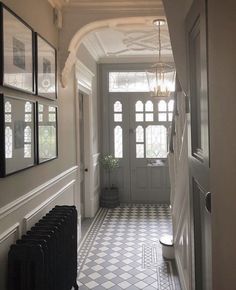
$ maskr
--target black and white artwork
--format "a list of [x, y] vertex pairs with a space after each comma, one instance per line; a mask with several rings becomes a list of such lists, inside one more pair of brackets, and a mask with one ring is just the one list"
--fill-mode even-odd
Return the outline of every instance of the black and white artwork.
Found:
[[57, 75], [56, 66], [56, 49], [40, 36], [38, 34], [37, 36], [37, 94], [40, 96], [55, 100], [57, 97], [57, 80], [56, 73]]
[[22, 170], [33, 166], [36, 164], [35, 147], [35, 103], [29, 100], [28, 100], [0, 95], [0, 109], [3, 114], [1, 118], [0, 127], [1, 136], [0, 141], [0, 178], [8, 175]]
[[26, 53], [25, 48], [25, 44], [21, 41], [14, 37], [13, 38], [13, 64], [17, 67], [23, 70], [25, 70], [26, 66], [26, 62], [25, 53]]
[[3, 63], [1, 70], [1, 78], [0, 83], [1, 85], [13, 88], [30, 93], [35, 93], [34, 76], [34, 54], [33, 49], [34, 43], [33, 30], [22, 20], [4, 5], [0, 3], [0, 7], [2, 11], [1, 15], [1, 23], [3, 30], [1, 42], [0, 47]]
[[37, 138], [38, 144], [38, 163], [41, 163], [57, 158], [58, 154], [58, 150], [57, 129], [57, 107], [52, 105], [49, 105], [41, 103], [37, 103], [37, 120], [38, 118], [37, 126], [37, 130], [38, 134]]

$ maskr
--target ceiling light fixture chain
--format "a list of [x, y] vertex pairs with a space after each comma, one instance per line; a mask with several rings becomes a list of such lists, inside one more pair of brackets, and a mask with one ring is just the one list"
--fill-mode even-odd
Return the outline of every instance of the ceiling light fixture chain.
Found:
[[157, 63], [153, 65], [151, 70], [147, 71], [147, 76], [148, 82], [152, 96], [159, 97], [169, 97], [174, 90], [175, 84], [175, 67], [171, 64], [162, 60], [162, 54], [161, 31], [161, 26], [165, 25], [166, 21], [162, 19], [157, 19], [153, 21], [153, 25], [157, 28], [158, 32], [158, 44], [157, 48], [158, 52], [158, 59]]

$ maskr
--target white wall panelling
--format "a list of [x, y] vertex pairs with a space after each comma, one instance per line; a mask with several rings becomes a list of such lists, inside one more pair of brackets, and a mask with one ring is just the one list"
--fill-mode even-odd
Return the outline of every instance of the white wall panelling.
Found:
[[[76, 195], [78, 194], [76, 185], [78, 181], [77, 171], [78, 167], [74, 166], [50, 180], [29, 192], [13, 202], [0, 209], [0, 233], [2, 233], [0, 236], [0, 263], [1, 267], [0, 276], [0, 290], [6, 290], [6, 278], [7, 256], [11, 244], [13, 244], [24, 233], [52, 208], [56, 205], [74, 205], [78, 208], [79, 206]], [[80, 221], [80, 215], [78, 212], [78, 224]]]
[[171, 186], [171, 199], [173, 223], [173, 229], [175, 249], [175, 257], [180, 278], [182, 289], [185, 290], [191, 289], [191, 265], [190, 234], [190, 211], [189, 190], [188, 167], [188, 160], [187, 133], [186, 110], [185, 95], [180, 91], [177, 95], [177, 109], [178, 113], [175, 117], [175, 134], [173, 140], [174, 153], [169, 153], [168, 160], [169, 158], [169, 167]]

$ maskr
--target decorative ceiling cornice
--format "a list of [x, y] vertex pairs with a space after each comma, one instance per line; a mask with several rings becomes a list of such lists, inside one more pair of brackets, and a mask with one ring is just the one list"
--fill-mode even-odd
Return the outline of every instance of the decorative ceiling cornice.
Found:
[[140, 12], [148, 14], [155, 14], [157, 15], [164, 11], [163, 5], [162, 1], [158, 0], [134, 0], [136, 1], [128, 0], [69, 0], [66, 6], [66, 9], [79, 9], [79, 11], [83, 13], [85, 11], [92, 13], [93, 12], [102, 13], [106, 13], [111, 12], [113, 13], [118, 11], [123, 13]]
[[70, 3], [68, 2], [71, 0], [48, 0], [48, 1], [51, 5], [53, 8], [57, 8], [61, 9], [62, 7], [63, 6]]

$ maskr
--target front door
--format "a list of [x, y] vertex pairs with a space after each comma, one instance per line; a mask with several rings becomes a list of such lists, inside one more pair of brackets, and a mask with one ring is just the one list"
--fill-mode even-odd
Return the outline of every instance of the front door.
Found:
[[204, 0], [194, 2], [187, 20], [188, 43], [189, 75], [190, 118], [189, 121], [189, 155], [190, 177], [191, 212], [193, 229], [192, 238], [192, 247], [194, 250], [193, 255], [195, 262], [193, 266], [193, 289], [200, 290], [212, 290], [211, 271], [211, 196], [209, 190], [209, 171], [210, 167], [209, 160], [209, 143], [208, 120], [208, 94], [207, 71], [207, 45], [206, 22], [206, 4]]
[[171, 124], [173, 108], [173, 102], [170, 98], [164, 100], [152, 98], [149, 94], [142, 93], [110, 94], [110, 150], [119, 161], [120, 165], [119, 169], [114, 173], [113, 178], [118, 184], [122, 202], [146, 202], [150, 203], [163, 202], [169, 202], [169, 196], [170, 188], [168, 174], [167, 156], [168, 146], [168, 130]]

